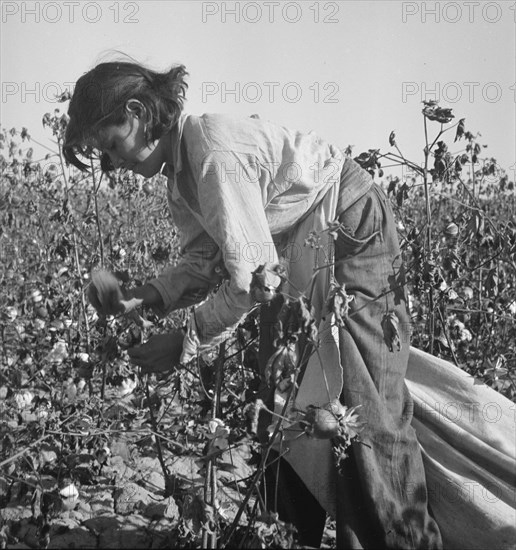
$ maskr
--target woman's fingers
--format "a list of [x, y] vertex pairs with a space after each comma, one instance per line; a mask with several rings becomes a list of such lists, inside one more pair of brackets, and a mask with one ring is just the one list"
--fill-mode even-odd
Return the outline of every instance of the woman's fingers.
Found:
[[123, 312], [124, 306], [120, 303], [124, 297], [118, 280], [111, 272], [101, 269], [96, 271], [92, 272], [90, 285], [88, 289], [87, 295], [90, 302], [98, 312], [107, 315], [114, 315]]
[[152, 336], [145, 344], [127, 349], [132, 362], [142, 368], [144, 372], [157, 372], [168, 371], [179, 364], [183, 346], [184, 332], [179, 329], [171, 333]]
[[149, 374], [157, 371], [151, 367], [153, 366], [147, 365], [143, 365], [137, 365], [141, 367], [141, 373], [144, 374]]
[[154, 357], [140, 348], [145, 346], [141, 346], [137, 348], [132, 348], [128, 350], [132, 363], [142, 368], [142, 373], [146, 374], [154, 372], [164, 372], [170, 370], [174, 367], [168, 356], [160, 357]]
[[144, 345], [140, 346], [138, 346], [130, 348], [127, 350], [128, 354], [133, 361], [139, 360], [145, 357], [145, 351], [143, 348], [146, 346]]
[[169, 363], [171, 362], [163, 362], [149, 364], [142, 364], [140, 365], [143, 374], [146, 374], [160, 372], [165, 372], [173, 370], [174, 366]]
[[92, 306], [97, 310], [95, 311], [101, 312], [102, 310], [102, 304], [101, 304], [99, 299], [97, 290], [95, 286], [96, 285], [90, 284], [87, 290], [87, 296], [88, 300]]
[[130, 297], [127, 299], [120, 299], [120, 304], [123, 310], [124, 315], [129, 313], [137, 308], [142, 305], [143, 301], [142, 299], [138, 299], [133, 297], [131, 299]]
[[154, 364], [154, 362], [143, 356], [131, 356], [130, 359], [132, 364], [142, 368], [145, 371], [152, 371], [152, 368]]

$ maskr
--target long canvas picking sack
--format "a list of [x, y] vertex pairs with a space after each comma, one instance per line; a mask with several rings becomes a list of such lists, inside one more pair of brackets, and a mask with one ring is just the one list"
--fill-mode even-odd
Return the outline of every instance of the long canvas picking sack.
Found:
[[[516, 549], [516, 405], [489, 387], [477, 383], [473, 377], [450, 363], [411, 347], [406, 382], [414, 401], [414, 426], [422, 449], [431, 509], [439, 526], [445, 549]], [[284, 442], [289, 451], [285, 457], [323, 507], [332, 515], [335, 511], [335, 467], [330, 442], [301, 437]], [[328, 232], [322, 233], [321, 246], [326, 252], [321, 259], [320, 252], [304, 246], [304, 240], [311, 230], [321, 232], [327, 227], [326, 222], [335, 218], [337, 191], [333, 188], [320, 203], [289, 237], [291, 245], [302, 251], [301, 256], [292, 259], [289, 294], [296, 296], [296, 289], [304, 289], [312, 277], [314, 266], [324, 264], [330, 254], [333, 241]], [[333, 399], [340, 394], [342, 383], [338, 333], [331, 338], [324, 338], [318, 354], [312, 356], [299, 389], [296, 400], [298, 405], [323, 404], [329, 399], [321, 372], [324, 368]], [[321, 321], [321, 315], [329, 288], [331, 269], [326, 269], [316, 278], [312, 301], [322, 333], [333, 334], [331, 317]]]
[[474, 378], [452, 364], [411, 347], [406, 381], [414, 401], [414, 426], [422, 449], [431, 509], [441, 530], [445, 548], [495, 549], [516, 548], [516, 405], [484, 384], [478, 384]]

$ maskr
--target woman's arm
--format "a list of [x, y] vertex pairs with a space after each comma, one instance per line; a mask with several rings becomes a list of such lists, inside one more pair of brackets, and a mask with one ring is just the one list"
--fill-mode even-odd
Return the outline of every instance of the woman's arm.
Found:
[[147, 283], [141, 286], [127, 291], [126, 296], [126, 300], [121, 301], [127, 311], [136, 307], [143, 306], [159, 309], [163, 309], [163, 301], [161, 295], [153, 285]]
[[277, 254], [270, 231], [262, 200], [260, 178], [265, 177], [255, 159], [232, 151], [218, 151], [210, 152], [198, 166], [195, 178], [197, 183], [200, 208], [207, 230], [220, 250], [229, 278], [221, 284], [214, 296], [197, 308], [189, 323], [189, 331], [191, 335], [192, 353], [196, 340], [200, 346], [210, 346], [216, 344], [252, 307], [254, 303], [250, 291], [252, 273], [261, 265], [267, 262], [278, 262]]
[[140, 290], [144, 303], [148, 300], [150, 305], [157, 314], [164, 316], [177, 309], [184, 308], [198, 303], [205, 299], [209, 292], [215, 288], [223, 279], [225, 272], [222, 261], [222, 254], [212, 239], [203, 231], [193, 241], [189, 242], [184, 250], [180, 261], [177, 265], [166, 268], [158, 277], [147, 282]]
[[[207, 156], [195, 178], [198, 188], [199, 203], [204, 225], [210, 236], [204, 232], [192, 242], [183, 262], [167, 270], [159, 277], [147, 284], [154, 286], [161, 298], [161, 304], [154, 304], [153, 308], [162, 314], [201, 301], [211, 289], [221, 282], [216, 293], [191, 313], [182, 347], [180, 362], [187, 362], [199, 352], [218, 344], [241, 318], [250, 311], [254, 303], [250, 291], [252, 272], [264, 263], [277, 261], [277, 255], [264, 210], [259, 182], [259, 168], [254, 168], [251, 160], [231, 152], [217, 151]], [[150, 371], [171, 365], [172, 348], [177, 353], [176, 339], [183, 340], [182, 333], [158, 340], [155, 336], [140, 348], [131, 352], [132, 361]], [[245, 181], [236, 178], [235, 163], [240, 163], [248, 172]], [[220, 170], [223, 165], [227, 170], [227, 175], [222, 178]], [[148, 299], [152, 301], [157, 296], [150, 294]], [[224, 271], [230, 276], [222, 280]]]

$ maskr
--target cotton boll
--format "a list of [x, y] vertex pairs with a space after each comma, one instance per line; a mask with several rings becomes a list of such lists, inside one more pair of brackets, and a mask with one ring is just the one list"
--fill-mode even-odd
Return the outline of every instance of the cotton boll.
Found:
[[73, 378], [69, 377], [63, 386], [63, 392], [64, 396], [68, 402], [68, 403], [72, 403], [75, 402], [77, 394], [77, 387], [74, 382]]
[[100, 465], [103, 465], [107, 463], [111, 454], [110, 448], [106, 445], [104, 445], [104, 446], [96, 451], [96, 458]]
[[474, 293], [472, 288], [468, 286], [465, 286], [462, 290], [461, 294], [464, 299], [467, 300], [471, 300], [473, 297]]
[[42, 301], [43, 297], [41, 291], [37, 289], [36, 289], [32, 291], [30, 296], [32, 301], [34, 304], [38, 304]]
[[467, 329], [463, 329], [461, 330], [460, 331], [460, 335], [459, 337], [461, 342], [471, 342], [473, 338], [471, 332]]
[[59, 494], [62, 500], [63, 508], [66, 510], [72, 510], [77, 505], [79, 497], [79, 492], [76, 486], [71, 482], [67, 483], [59, 489]]
[[46, 324], [44, 320], [40, 318], [36, 318], [34, 321], [34, 327], [37, 331], [41, 331], [45, 328]]
[[62, 340], [58, 340], [46, 358], [46, 362], [53, 364], [58, 365], [62, 364], [64, 360], [68, 357], [68, 351], [66, 342]]
[[135, 390], [137, 386], [137, 382], [136, 378], [134, 378], [128, 377], [123, 379], [120, 386], [118, 390], [118, 393], [119, 397], [123, 397], [130, 394], [131, 393]]
[[7, 320], [12, 321], [14, 321], [18, 315], [18, 311], [16, 307], [14, 306], [9, 306], [7, 307], [6, 307], [5, 311], [7, 318]]
[[35, 396], [31, 392], [27, 390], [22, 391], [17, 393], [14, 398], [16, 404], [19, 409], [23, 410], [30, 407]]

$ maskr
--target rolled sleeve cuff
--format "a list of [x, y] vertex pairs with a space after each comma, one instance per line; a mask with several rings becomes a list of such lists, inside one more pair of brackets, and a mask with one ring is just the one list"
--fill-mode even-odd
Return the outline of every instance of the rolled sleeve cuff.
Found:
[[223, 270], [219, 268], [217, 260], [208, 262], [191, 265], [187, 263], [179, 264], [173, 268], [166, 270], [163, 274], [156, 278], [149, 281], [148, 284], [152, 285], [157, 290], [161, 297], [162, 304], [151, 306], [154, 312], [162, 317], [177, 309], [187, 307], [202, 302], [213, 288], [223, 280], [224, 274]]
[[173, 309], [174, 297], [170, 295], [167, 288], [160, 279], [154, 279], [148, 282], [148, 284], [153, 286], [157, 290], [161, 297], [162, 301], [162, 305], [158, 304], [151, 305], [151, 308], [155, 314], [161, 317], [165, 317]]
[[249, 293], [239, 293], [238, 300], [228, 300], [230, 297], [235, 298], [223, 285], [214, 296], [196, 309], [195, 314], [198, 335], [201, 346], [214, 346], [226, 339], [231, 335], [236, 327], [249, 312], [253, 306], [253, 301]]

